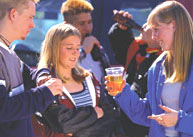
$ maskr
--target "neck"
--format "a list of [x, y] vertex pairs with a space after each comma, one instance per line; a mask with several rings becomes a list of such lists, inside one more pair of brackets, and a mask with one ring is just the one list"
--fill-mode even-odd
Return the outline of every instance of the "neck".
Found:
[[72, 76], [72, 69], [66, 69], [62, 67], [60, 67], [59, 71], [60, 69], [60, 74], [63, 80], [64, 79], [66, 81], [71, 81], [73, 79]]
[[11, 43], [15, 40], [14, 38], [14, 34], [13, 30], [14, 30], [12, 26], [13, 26], [7, 18], [7, 16], [5, 16], [4, 19], [0, 20], [0, 37], [1, 43], [2, 41], [5, 45], [10, 46]]

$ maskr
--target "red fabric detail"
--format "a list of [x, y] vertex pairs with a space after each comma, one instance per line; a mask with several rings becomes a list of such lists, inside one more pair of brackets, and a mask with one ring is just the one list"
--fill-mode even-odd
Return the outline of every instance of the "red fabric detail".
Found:
[[136, 56], [137, 68], [138, 71], [140, 64], [144, 61], [145, 57], [146, 56], [140, 56], [142, 55], [138, 54]]
[[[68, 109], [72, 109], [74, 106], [70, 99], [59, 99], [59, 101], [61, 104], [65, 104], [65, 105]], [[66, 96], [65, 96], [65, 97], [69, 98]]]
[[[135, 56], [136, 55], [136, 58], [137, 65], [137, 69], [139, 69], [140, 64], [143, 62], [146, 57], [145, 56], [141, 56], [140, 53], [138, 54], [137, 55], [136, 54], [138, 50], [139, 50], [139, 46], [142, 45], [146, 44], [145, 41], [144, 41], [140, 39], [135, 39], [131, 44], [129, 48], [128, 49], [127, 54], [127, 58], [125, 66], [125, 71], [127, 70], [128, 66], [133, 58]], [[146, 50], [146, 53], [152, 54], [151, 53], [157, 52], [156, 56], [157, 55], [159, 55], [163, 52], [159, 49], [157, 48], [149, 48], [147, 46]]]
[[125, 72], [127, 70], [128, 66], [130, 63], [132, 59], [135, 55], [136, 53], [139, 49], [139, 45], [144, 44], [146, 43], [144, 41], [139, 39], [137, 39], [133, 40], [133, 41], [130, 45], [130, 46], [127, 51], [127, 57], [125, 67]]

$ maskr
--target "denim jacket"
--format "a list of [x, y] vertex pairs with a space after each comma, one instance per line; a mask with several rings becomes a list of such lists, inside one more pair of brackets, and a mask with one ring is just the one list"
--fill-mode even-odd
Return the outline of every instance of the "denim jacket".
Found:
[[[157, 123], [155, 120], [148, 119], [147, 116], [149, 116], [153, 114], [157, 115], [165, 112], [158, 106], [162, 104], [161, 98], [161, 94], [163, 87], [165, 79], [165, 77], [163, 74], [163, 68], [162, 63], [165, 57], [165, 52], [158, 57], [158, 58], [153, 64], [149, 70], [148, 73], [148, 93], [146, 94], [146, 98], [142, 99], [138, 97], [138, 96], [134, 91], [130, 90], [130, 86], [131, 85], [127, 84], [126, 85], [121, 93], [116, 96], [115, 97], [116, 102], [132, 121], [138, 124], [151, 127], [150, 128], [149, 135], [149, 137], [165, 137], [165, 128]], [[180, 91], [179, 106], [180, 110], [178, 114], [178, 120], [176, 126], [175, 124], [175, 128], [178, 132], [178, 137], [193, 137], [193, 62], [192, 60], [191, 65], [186, 80], [182, 84], [181, 90]]]

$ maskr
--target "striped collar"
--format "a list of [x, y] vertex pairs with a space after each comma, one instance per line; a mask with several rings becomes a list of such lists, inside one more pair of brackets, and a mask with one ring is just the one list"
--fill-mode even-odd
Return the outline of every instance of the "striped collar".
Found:
[[4, 43], [0, 42], [0, 46], [6, 50], [10, 53], [10, 50]]

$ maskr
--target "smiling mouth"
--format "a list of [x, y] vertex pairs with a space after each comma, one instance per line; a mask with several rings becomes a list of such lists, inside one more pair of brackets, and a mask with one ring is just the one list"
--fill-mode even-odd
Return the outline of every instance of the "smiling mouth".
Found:
[[70, 58], [70, 62], [71, 61], [75, 62], [76, 60], [76, 58]]

